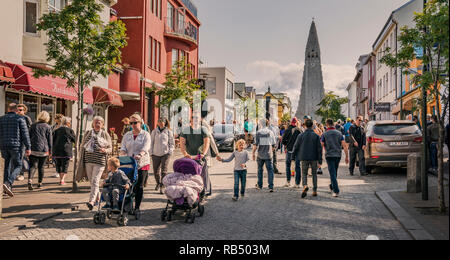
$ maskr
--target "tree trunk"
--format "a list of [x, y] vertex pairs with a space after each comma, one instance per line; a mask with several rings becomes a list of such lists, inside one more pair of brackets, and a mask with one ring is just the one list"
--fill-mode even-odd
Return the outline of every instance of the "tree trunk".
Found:
[[443, 153], [444, 141], [445, 131], [443, 126], [444, 122], [444, 118], [439, 124], [439, 132], [438, 153], [438, 192], [439, 206], [439, 210], [442, 214], [446, 212], [445, 200], [444, 179], [444, 162]]
[[81, 116], [82, 110], [81, 112], [80, 105], [82, 101], [83, 103], [83, 95], [84, 94], [80, 93], [80, 89], [78, 89], [78, 99], [77, 120], [76, 139], [75, 148], [75, 152], [73, 170], [73, 181], [72, 192], [78, 192], [78, 187], [76, 179], [77, 170], [80, 156], [79, 157], [80, 145], [80, 135], [81, 133], [80, 128], [81, 120]]

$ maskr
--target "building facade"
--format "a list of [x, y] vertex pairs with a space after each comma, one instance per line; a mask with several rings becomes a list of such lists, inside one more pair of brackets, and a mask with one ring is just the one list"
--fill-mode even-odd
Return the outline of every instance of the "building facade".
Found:
[[347, 113], [348, 117], [352, 119], [356, 118], [357, 114], [357, 83], [356, 81], [352, 81], [347, 87], [348, 99], [347, 109]]
[[235, 119], [235, 97], [236, 93], [235, 88], [235, 75], [230, 70], [225, 67], [200, 67], [200, 78], [205, 79], [205, 87], [208, 93], [208, 103], [210, 107], [211, 117], [209, 120], [213, 120], [218, 123], [232, 124]]
[[119, 92], [124, 101], [125, 108], [114, 110], [114, 116], [109, 118], [119, 130], [123, 126], [121, 122], [122, 118], [127, 117], [136, 112], [141, 113], [145, 121], [152, 129], [156, 127], [157, 121], [161, 116], [168, 117], [168, 110], [163, 111], [162, 116], [157, 106], [159, 98], [155, 93], [149, 90], [154, 86], [159, 89], [164, 88], [165, 75], [171, 71], [177, 61], [184, 60], [190, 67], [192, 77], [198, 78], [198, 50], [200, 22], [197, 16], [197, 7], [189, 0], [120, 0], [112, 7], [117, 13], [117, 18], [124, 22], [127, 28], [128, 44], [122, 51], [122, 60], [124, 71], [123, 76], [120, 80]]
[[[77, 127], [75, 118], [78, 110], [77, 95], [74, 89], [68, 88], [65, 80], [55, 77], [43, 77], [38, 79], [33, 77], [32, 68], [47, 68], [51, 65], [47, 61], [45, 44], [48, 40], [46, 33], [37, 30], [36, 25], [41, 16], [49, 12], [59, 12], [71, 1], [63, 0], [5, 0], [0, 3], [0, 30], [5, 37], [0, 37], [0, 58], [4, 71], [8, 70], [15, 81], [0, 89], [0, 115], [4, 114], [9, 103], [22, 103], [28, 106], [28, 114], [34, 122], [41, 111], [48, 111], [54, 124], [54, 114], [62, 114], [72, 118], [73, 127]], [[109, 92], [108, 87], [109, 83], [108, 78], [100, 77], [84, 92], [84, 99], [85, 107], [89, 107], [94, 111], [95, 115], [99, 115], [107, 119], [108, 107], [116, 104], [111, 103], [106, 99], [97, 103], [94, 96], [93, 92], [98, 93]], [[101, 19], [105, 24], [109, 22], [111, 18], [110, 6], [118, 1], [116, 0], [97, 1], [104, 7], [100, 15]], [[88, 122], [93, 118], [86, 118]]]

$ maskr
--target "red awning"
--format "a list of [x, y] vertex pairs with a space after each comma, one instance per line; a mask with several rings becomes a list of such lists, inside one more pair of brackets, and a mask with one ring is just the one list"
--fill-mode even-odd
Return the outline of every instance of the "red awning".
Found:
[[123, 107], [124, 105], [121, 96], [112, 90], [99, 87], [100, 86], [94, 86], [93, 89], [94, 103], [97, 104], [104, 104], [114, 106]]
[[[50, 96], [67, 100], [78, 101], [76, 89], [67, 87], [67, 81], [63, 79], [55, 77], [50, 76], [46, 76], [39, 78], [33, 77], [32, 68], [21, 65], [6, 63], [12, 69], [12, 73], [15, 79], [15, 83], [10, 86], [17, 90], [21, 90]], [[94, 100], [93, 99], [92, 91], [87, 87], [84, 92], [84, 103], [92, 104]]]
[[10, 66], [9, 68], [5, 63], [4, 64], [1, 60], [0, 63], [0, 82], [4, 82], [13, 83], [15, 82]]

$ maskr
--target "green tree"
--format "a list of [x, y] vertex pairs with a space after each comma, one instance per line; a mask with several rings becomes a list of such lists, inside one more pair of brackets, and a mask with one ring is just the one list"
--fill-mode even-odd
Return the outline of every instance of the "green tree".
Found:
[[186, 65], [186, 61], [184, 59], [177, 61], [170, 72], [165, 75], [166, 81], [164, 84], [164, 88], [159, 89], [155, 86], [154, 86], [146, 91], [156, 92], [156, 95], [161, 97], [156, 105], [159, 107], [165, 106], [170, 107], [173, 101], [179, 99], [184, 99], [188, 102], [191, 107], [193, 106], [194, 96], [194, 92], [198, 91], [202, 92], [201, 100], [206, 99], [207, 95], [206, 91], [202, 90], [200, 85], [198, 85], [198, 79], [194, 78], [192, 74], [191, 65], [189, 64]]
[[53, 75], [67, 80], [67, 87], [76, 89], [78, 97], [77, 126], [76, 132], [77, 140], [75, 148], [75, 155], [73, 192], [77, 191], [78, 187], [75, 178], [80, 148], [80, 142], [83, 131], [82, 119], [83, 101], [83, 94], [86, 88], [100, 76], [107, 77], [114, 66], [121, 61], [121, 48], [125, 47], [127, 42], [125, 25], [120, 21], [109, 22], [108, 24], [104, 24], [101, 19], [99, 14], [103, 7], [94, 0], [74, 0], [60, 12], [51, 12], [43, 15], [37, 26], [38, 30], [45, 32], [48, 37], [46, 56], [51, 68], [47, 70], [37, 69], [33, 72], [35, 77]]
[[285, 115], [284, 113], [281, 119], [281, 122], [284, 123], [289, 123], [291, 119], [291, 115], [289, 113], [285, 113]]
[[345, 120], [345, 116], [341, 113], [341, 105], [349, 102], [347, 97], [343, 98], [342, 98], [338, 96], [332, 91], [328, 92], [319, 104], [319, 108], [316, 112], [316, 115], [322, 117], [322, 122], [324, 125], [326, 121], [329, 117], [335, 121], [339, 119]]
[[[402, 68], [408, 75], [411, 61], [415, 59], [422, 61], [424, 68], [422, 73], [413, 75], [413, 83], [424, 91], [431, 93], [436, 103], [436, 113], [438, 117], [439, 131], [438, 154], [438, 186], [439, 208], [442, 213], [446, 211], [445, 203], [443, 175], [444, 171], [443, 153], [445, 130], [444, 131], [445, 118], [448, 114], [449, 63], [449, 0], [430, 0], [425, 5], [423, 13], [415, 13], [414, 19], [415, 25], [413, 28], [403, 27], [399, 39], [401, 48], [396, 54], [391, 53], [388, 48], [381, 62], [391, 67]], [[420, 48], [424, 50], [424, 54], [419, 56], [416, 50]], [[422, 102], [422, 111], [426, 111], [426, 102]], [[444, 104], [443, 108], [440, 104]]]

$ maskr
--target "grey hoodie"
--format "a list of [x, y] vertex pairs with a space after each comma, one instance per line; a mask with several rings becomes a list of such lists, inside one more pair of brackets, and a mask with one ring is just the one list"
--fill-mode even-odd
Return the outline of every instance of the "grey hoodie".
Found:
[[151, 135], [152, 143], [151, 147], [150, 152], [151, 155], [158, 156], [160, 157], [169, 154], [170, 156], [173, 152], [175, 148], [174, 136], [173, 131], [167, 128], [167, 127], [161, 131], [158, 126], [157, 128], [156, 128], [152, 131]]

